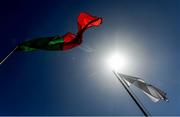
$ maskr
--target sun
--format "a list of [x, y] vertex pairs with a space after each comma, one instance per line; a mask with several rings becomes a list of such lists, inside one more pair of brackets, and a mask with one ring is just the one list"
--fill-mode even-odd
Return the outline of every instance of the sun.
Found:
[[108, 56], [106, 62], [108, 66], [111, 70], [116, 70], [114, 71], [122, 70], [126, 68], [129, 62], [128, 63], [128, 58], [125, 54], [116, 52], [117, 53], [113, 53]]

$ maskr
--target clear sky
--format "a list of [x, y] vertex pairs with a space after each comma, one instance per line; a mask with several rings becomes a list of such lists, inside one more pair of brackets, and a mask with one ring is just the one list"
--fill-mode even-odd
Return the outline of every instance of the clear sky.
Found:
[[136, 76], [141, 78], [166, 92], [170, 102], [164, 102], [154, 103], [146, 96], [135, 88], [133, 89], [144, 105], [152, 115], [180, 115], [179, 107], [180, 103], [180, 95], [179, 91], [180, 87], [180, 51], [180, 35], [179, 31], [180, 23], [180, 0], [85, 0], [38, 0], [3, 0], [0, 4], [0, 57], [1, 61], [18, 43], [38, 37], [47, 36], [62, 35], [68, 32], [77, 33], [77, 17], [81, 11], [85, 11], [97, 16], [101, 16], [104, 20], [101, 26], [90, 29], [85, 32], [83, 42], [81, 46], [65, 52], [59, 51], [39, 51], [30, 53], [20, 52], [14, 53], [4, 64], [0, 66], [0, 115], [143, 115], [137, 107], [107, 66], [104, 60], [116, 51], [127, 56], [129, 63], [125, 68], [118, 71], [125, 74]]

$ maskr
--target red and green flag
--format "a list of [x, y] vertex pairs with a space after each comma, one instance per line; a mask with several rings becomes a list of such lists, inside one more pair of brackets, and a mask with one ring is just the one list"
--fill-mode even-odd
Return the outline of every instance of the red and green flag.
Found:
[[22, 42], [24, 43], [19, 44], [17, 50], [19, 50], [29, 52], [41, 49], [42, 50], [66, 50], [71, 49], [78, 46], [82, 43], [83, 35], [83, 34], [85, 31], [87, 29], [94, 26], [99, 26], [102, 22], [102, 18], [95, 16], [93, 16], [87, 13], [83, 12], [81, 12], [77, 19], [78, 27], [78, 32], [75, 34], [71, 34], [73, 33], [69, 32], [62, 36], [58, 36], [46, 37], [36, 38], [28, 41]]

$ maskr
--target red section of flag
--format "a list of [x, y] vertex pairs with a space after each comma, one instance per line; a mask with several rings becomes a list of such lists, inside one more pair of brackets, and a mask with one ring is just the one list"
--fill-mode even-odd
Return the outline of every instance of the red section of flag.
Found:
[[82, 41], [82, 36], [84, 31], [89, 28], [93, 26], [99, 26], [102, 22], [102, 18], [96, 17], [84, 12], [81, 12], [80, 15], [79, 14], [77, 21], [78, 19], [78, 33], [76, 35], [69, 32], [63, 36], [64, 39], [63, 50], [67, 50], [75, 47], [80, 45]]
[[73, 34], [69, 32], [63, 36], [64, 39], [63, 50], [67, 50], [75, 47], [81, 44], [82, 40], [82, 36], [84, 31], [88, 28], [92, 27], [93, 26], [99, 26], [102, 22], [102, 18], [96, 17], [84, 12], [81, 12], [79, 16], [78, 17], [78, 31], [77, 35]]
[[65, 43], [70, 42], [76, 37], [76, 35], [69, 32], [67, 33], [63, 36], [64, 40]]
[[81, 37], [77, 37], [76, 35], [69, 32], [67, 33], [63, 36], [64, 42], [63, 46], [63, 50], [68, 50], [73, 48], [81, 44], [82, 40]]
[[94, 16], [91, 15], [87, 13], [83, 12], [82, 11], [78, 17], [78, 32], [82, 30], [84, 30], [90, 27], [95, 26], [99, 26], [102, 22], [102, 18], [101, 18]]
[[81, 44], [76, 43], [72, 43], [72, 44], [65, 45], [63, 46], [63, 50], [68, 50], [80, 45]]

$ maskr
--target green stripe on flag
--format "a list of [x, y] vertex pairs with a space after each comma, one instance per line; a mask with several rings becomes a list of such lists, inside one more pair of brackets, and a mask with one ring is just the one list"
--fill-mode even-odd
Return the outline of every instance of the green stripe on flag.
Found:
[[64, 42], [64, 40], [61, 36], [61, 38], [58, 38], [54, 39], [48, 43], [49, 46], [59, 44]]

